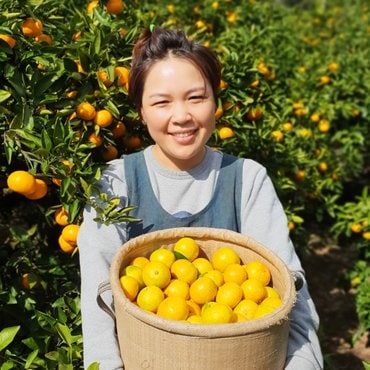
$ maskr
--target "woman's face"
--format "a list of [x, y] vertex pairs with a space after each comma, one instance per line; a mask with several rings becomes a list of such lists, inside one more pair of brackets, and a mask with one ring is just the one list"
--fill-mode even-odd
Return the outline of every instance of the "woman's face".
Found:
[[215, 124], [215, 104], [211, 86], [198, 69], [189, 61], [176, 57], [170, 56], [169, 58], [155, 63], [148, 72], [144, 86], [141, 113], [143, 119], [146, 123], [150, 134], [155, 143], [154, 148], [154, 154], [159, 162], [164, 166], [176, 170], [188, 170], [199, 164], [205, 156], [205, 145], [213, 132]]

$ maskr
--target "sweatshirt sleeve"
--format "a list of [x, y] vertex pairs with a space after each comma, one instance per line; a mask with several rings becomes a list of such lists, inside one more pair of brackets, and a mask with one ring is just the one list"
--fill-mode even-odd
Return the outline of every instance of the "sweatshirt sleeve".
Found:
[[[101, 370], [114, 370], [123, 369], [122, 363], [115, 331], [115, 322], [109, 315], [98, 306], [97, 301], [98, 288], [101, 283], [109, 280], [109, 271], [111, 262], [118, 249], [126, 240], [126, 231], [125, 224], [111, 224], [107, 226], [94, 221], [96, 214], [94, 209], [87, 205], [83, 214], [83, 221], [80, 228], [78, 240], [81, 280], [81, 306], [84, 360], [84, 368], [88, 368], [91, 363], [98, 362]], [[118, 194], [125, 194], [125, 185], [123, 181], [123, 165], [121, 160], [116, 160], [103, 174], [101, 182], [101, 190], [111, 195]], [[110, 308], [112, 304], [112, 292], [105, 292], [102, 298]], [[125, 202], [124, 197], [121, 201]]]
[[297, 293], [297, 300], [290, 315], [290, 328], [286, 366], [285, 370], [319, 370], [323, 368], [323, 360], [317, 332], [319, 324], [319, 318], [309, 292], [301, 264], [289, 235], [289, 230], [287, 226], [287, 219], [282, 205], [277, 195], [271, 180], [268, 176], [265, 168], [256, 162], [246, 159], [243, 168], [243, 177], [241, 217], [241, 233], [250, 236], [276, 253], [286, 264], [291, 271], [299, 272], [304, 282], [303, 286]]

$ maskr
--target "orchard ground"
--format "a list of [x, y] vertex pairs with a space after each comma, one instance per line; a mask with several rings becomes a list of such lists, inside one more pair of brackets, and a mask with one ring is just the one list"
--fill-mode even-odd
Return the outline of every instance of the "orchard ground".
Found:
[[340, 370], [364, 370], [363, 361], [370, 361], [369, 332], [365, 333], [360, 339], [353, 344], [353, 337], [358, 328], [358, 318], [356, 312], [354, 291], [350, 286], [346, 277], [351, 269], [357, 257], [355, 248], [347, 245], [340, 246], [322, 237], [318, 234], [312, 233], [305, 254], [301, 257], [309, 285], [311, 295], [315, 303], [321, 322], [320, 337], [322, 348], [325, 358], [331, 369]]

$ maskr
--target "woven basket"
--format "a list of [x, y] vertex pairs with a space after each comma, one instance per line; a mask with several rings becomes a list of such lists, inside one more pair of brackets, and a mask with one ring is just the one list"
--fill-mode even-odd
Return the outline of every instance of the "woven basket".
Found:
[[[251, 369], [270, 370], [279, 370], [284, 368], [287, 350], [289, 327], [288, 315], [292, 308], [295, 300], [295, 289], [293, 279], [285, 264], [273, 253], [249, 237], [228, 230], [197, 227], [168, 229], [144, 234], [125, 243], [120, 249], [113, 260], [110, 271], [110, 282], [114, 300], [118, 339], [125, 370], [149, 369], [154, 370], [247, 370]], [[259, 319], [229, 324], [196, 324], [164, 319], [141, 309], [127, 299], [120, 285], [119, 278], [125, 268], [133, 258], [141, 255], [148, 256], [154, 250], [160, 247], [171, 249], [178, 239], [185, 236], [194, 238], [200, 246], [202, 256], [210, 257], [216, 249], [222, 246], [228, 246], [237, 251], [243, 263], [253, 260], [259, 260], [265, 263], [270, 270], [273, 284], [282, 298], [282, 305], [270, 314]]]

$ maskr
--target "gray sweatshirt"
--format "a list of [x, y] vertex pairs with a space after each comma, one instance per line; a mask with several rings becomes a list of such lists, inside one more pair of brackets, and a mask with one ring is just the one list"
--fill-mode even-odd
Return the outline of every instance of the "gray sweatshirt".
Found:
[[[81, 277], [81, 306], [85, 369], [93, 362], [99, 362], [101, 370], [114, 370], [123, 368], [115, 333], [114, 321], [95, 303], [99, 284], [109, 279], [110, 264], [120, 246], [127, 241], [128, 236], [126, 223], [111, 224], [107, 226], [93, 221], [96, 216], [95, 210], [87, 206], [84, 212], [83, 220], [78, 237]], [[286, 216], [265, 168], [253, 160], [244, 159], [241, 201], [241, 233], [250, 236], [276, 253], [287, 265], [290, 270], [300, 272], [304, 278], [304, 272], [289, 236]], [[164, 210], [171, 214], [194, 214], [202, 210], [211, 200], [217, 181], [222, 159], [222, 152], [213, 150], [208, 147], [203, 162], [190, 171], [172, 171], [160, 166], [152, 153], [152, 146], [144, 150], [145, 161], [154, 193]], [[319, 319], [305, 281], [303, 287], [298, 291], [296, 303], [290, 315], [290, 329], [286, 370], [312, 370], [323, 369], [323, 361], [317, 333]], [[124, 157], [110, 162], [100, 181], [101, 190], [112, 196], [119, 196], [123, 206], [131, 205], [127, 199], [127, 186], [125, 177]], [[107, 291], [103, 297], [109, 306], [112, 300], [111, 294]]]

